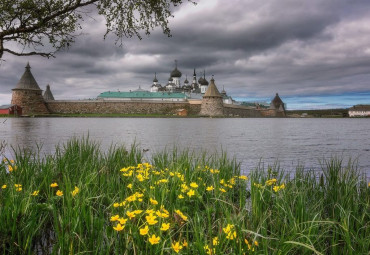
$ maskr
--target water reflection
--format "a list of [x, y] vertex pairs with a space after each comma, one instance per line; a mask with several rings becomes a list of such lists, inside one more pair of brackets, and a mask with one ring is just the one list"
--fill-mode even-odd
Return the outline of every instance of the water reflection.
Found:
[[260, 160], [268, 164], [272, 164], [278, 160], [283, 168], [287, 170], [292, 170], [299, 164], [303, 164], [307, 167], [319, 168], [319, 159], [328, 158], [335, 155], [354, 158], [358, 158], [360, 167], [370, 173], [370, 159], [368, 155], [370, 140], [370, 135], [368, 131], [369, 119], [214, 119], [197, 118], [193, 119], [131, 118], [11, 118], [0, 125], [2, 138], [10, 145], [28, 148], [33, 150], [37, 148], [36, 144], [42, 144], [42, 153], [52, 153], [58, 143], [62, 143], [73, 137], [89, 136], [101, 144], [102, 149], [106, 150], [113, 144], [129, 146], [135, 142], [148, 151], [146, 155], [161, 151], [166, 148], [170, 150], [175, 146], [192, 149], [198, 152], [205, 150], [212, 152], [224, 150], [241, 162], [243, 168], [248, 171], [256, 166]]

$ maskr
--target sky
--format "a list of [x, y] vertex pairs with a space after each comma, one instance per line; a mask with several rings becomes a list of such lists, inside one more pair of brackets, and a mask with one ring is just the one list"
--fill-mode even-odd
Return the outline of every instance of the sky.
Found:
[[114, 36], [110, 36], [104, 40], [105, 26], [104, 18], [93, 13], [83, 23], [83, 33], [69, 49], [58, 52], [55, 58], [49, 59], [37, 56], [27, 57], [17, 57], [5, 53], [0, 64], [0, 105], [10, 103], [11, 92], [24, 72], [26, 64], [30, 62], [32, 73], [43, 91], [49, 83], [56, 100], [96, 98], [103, 91], [127, 91], [141, 88], [149, 90], [156, 72], [159, 83], [166, 84], [177, 59], [178, 69], [182, 72], [181, 83], [187, 76], [190, 81], [195, 67], [198, 80], [204, 69], [208, 80], [214, 75], [216, 85], [220, 90], [224, 89], [235, 100], [246, 101], [270, 102], [277, 92], [289, 109], [303, 109], [347, 108], [357, 104], [370, 104], [370, 5], [367, 0], [312, 0], [308, 1], [286, 0], [196, 0], [197, 4], [186, 3], [174, 9], [174, 17], [169, 20], [172, 37], [168, 37], [162, 33], [161, 29], [155, 29], [150, 36], [143, 36], [142, 40], [134, 38], [124, 40], [122, 47], [116, 46]]

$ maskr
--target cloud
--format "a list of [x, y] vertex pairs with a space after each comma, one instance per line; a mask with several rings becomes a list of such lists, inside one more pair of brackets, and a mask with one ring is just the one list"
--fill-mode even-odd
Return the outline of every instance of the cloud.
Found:
[[[174, 10], [174, 18], [169, 19], [172, 37], [165, 36], [159, 28], [154, 30], [151, 35], [142, 39], [125, 39], [122, 47], [116, 46], [114, 36], [109, 36], [104, 40], [105, 27], [104, 19], [93, 13], [83, 24], [84, 35], [80, 36], [70, 49], [59, 52], [56, 59], [45, 59], [38, 57], [21, 58], [5, 55], [6, 61], [0, 64], [0, 104], [10, 102], [11, 91], [21, 76], [27, 61], [31, 61], [32, 71], [42, 89], [50, 82], [55, 98], [92, 98], [106, 90], [130, 90], [140, 86], [148, 89], [156, 71], [160, 84], [166, 83], [176, 58], [184, 79], [187, 74], [190, 79], [196, 67], [198, 77], [205, 68], [208, 80], [213, 73], [220, 89], [224, 86], [229, 95], [241, 98], [272, 98], [278, 91], [283, 99], [328, 95], [336, 96], [354, 93], [366, 93], [370, 91], [368, 83], [370, 79], [370, 40], [369, 36], [370, 6], [365, 0], [350, 1], [346, 0], [320, 0], [302, 1], [288, 0], [284, 1], [274, 0], [235, 0], [231, 1], [213, 0], [202, 0], [195, 6], [189, 2]], [[312, 104], [318, 103], [312, 100]]]

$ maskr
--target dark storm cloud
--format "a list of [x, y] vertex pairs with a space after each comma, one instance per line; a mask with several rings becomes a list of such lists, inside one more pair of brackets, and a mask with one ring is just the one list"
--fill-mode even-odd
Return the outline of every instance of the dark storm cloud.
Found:
[[196, 6], [189, 3], [175, 9], [174, 18], [169, 21], [173, 37], [167, 37], [158, 28], [148, 37], [144, 36], [143, 40], [133, 39], [124, 40], [123, 47], [117, 47], [114, 36], [108, 36], [104, 41], [105, 25], [104, 19], [92, 13], [93, 19], [87, 19], [83, 25], [83, 36], [78, 37], [70, 49], [59, 52], [56, 59], [47, 60], [39, 57], [21, 58], [7, 55], [0, 67], [0, 104], [10, 101], [10, 90], [17, 82], [23, 72], [26, 62], [30, 61], [34, 75], [42, 89], [49, 82], [56, 98], [91, 98], [106, 90], [125, 90], [134, 89], [139, 86], [148, 89], [156, 71], [160, 83], [165, 84], [177, 58], [179, 68], [183, 74], [182, 81], [187, 74], [189, 81], [195, 67], [198, 78], [205, 68], [207, 80], [214, 74], [217, 86], [224, 87], [231, 96], [271, 98], [276, 92], [287, 97], [339, 94], [355, 92], [368, 92], [370, 76], [370, 26], [370, 6], [366, 0], [349, 1], [343, 0], [315, 0], [307, 1], [285, 0], [232, 0], [228, 1], [216, 0], [200, 0]]

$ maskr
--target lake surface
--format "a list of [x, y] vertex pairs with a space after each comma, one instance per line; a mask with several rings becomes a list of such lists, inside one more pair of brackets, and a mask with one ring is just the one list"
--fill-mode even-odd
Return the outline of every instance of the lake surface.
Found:
[[338, 156], [346, 160], [350, 158], [358, 160], [359, 167], [370, 176], [370, 119], [311, 119], [267, 118], [223, 118], [217, 119], [203, 118], [45, 118], [0, 118], [0, 140], [4, 140], [8, 145], [7, 155], [11, 154], [8, 146], [17, 146], [34, 149], [36, 144], [42, 145], [42, 153], [53, 153], [56, 144], [65, 142], [72, 137], [80, 137], [89, 135], [91, 139], [99, 141], [103, 150], [108, 148], [113, 144], [129, 146], [135, 142], [143, 149], [150, 149], [144, 155], [149, 156], [153, 153], [166, 149], [171, 150], [174, 145], [180, 148], [187, 148], [199, 151], [206, 150], [212, 152], [226, 151], [230, 157], [234, 156], [241, 164], [244, 171], [248, 172], [255, 167], [262, 161], [265, 165], [274, 163], [278, 161], [281, 167], [289, 171], [294, 169], [299, 164], [309, 168], [320, 169], [319, 161], [325, 158], [328, 159], [333, 156]]

